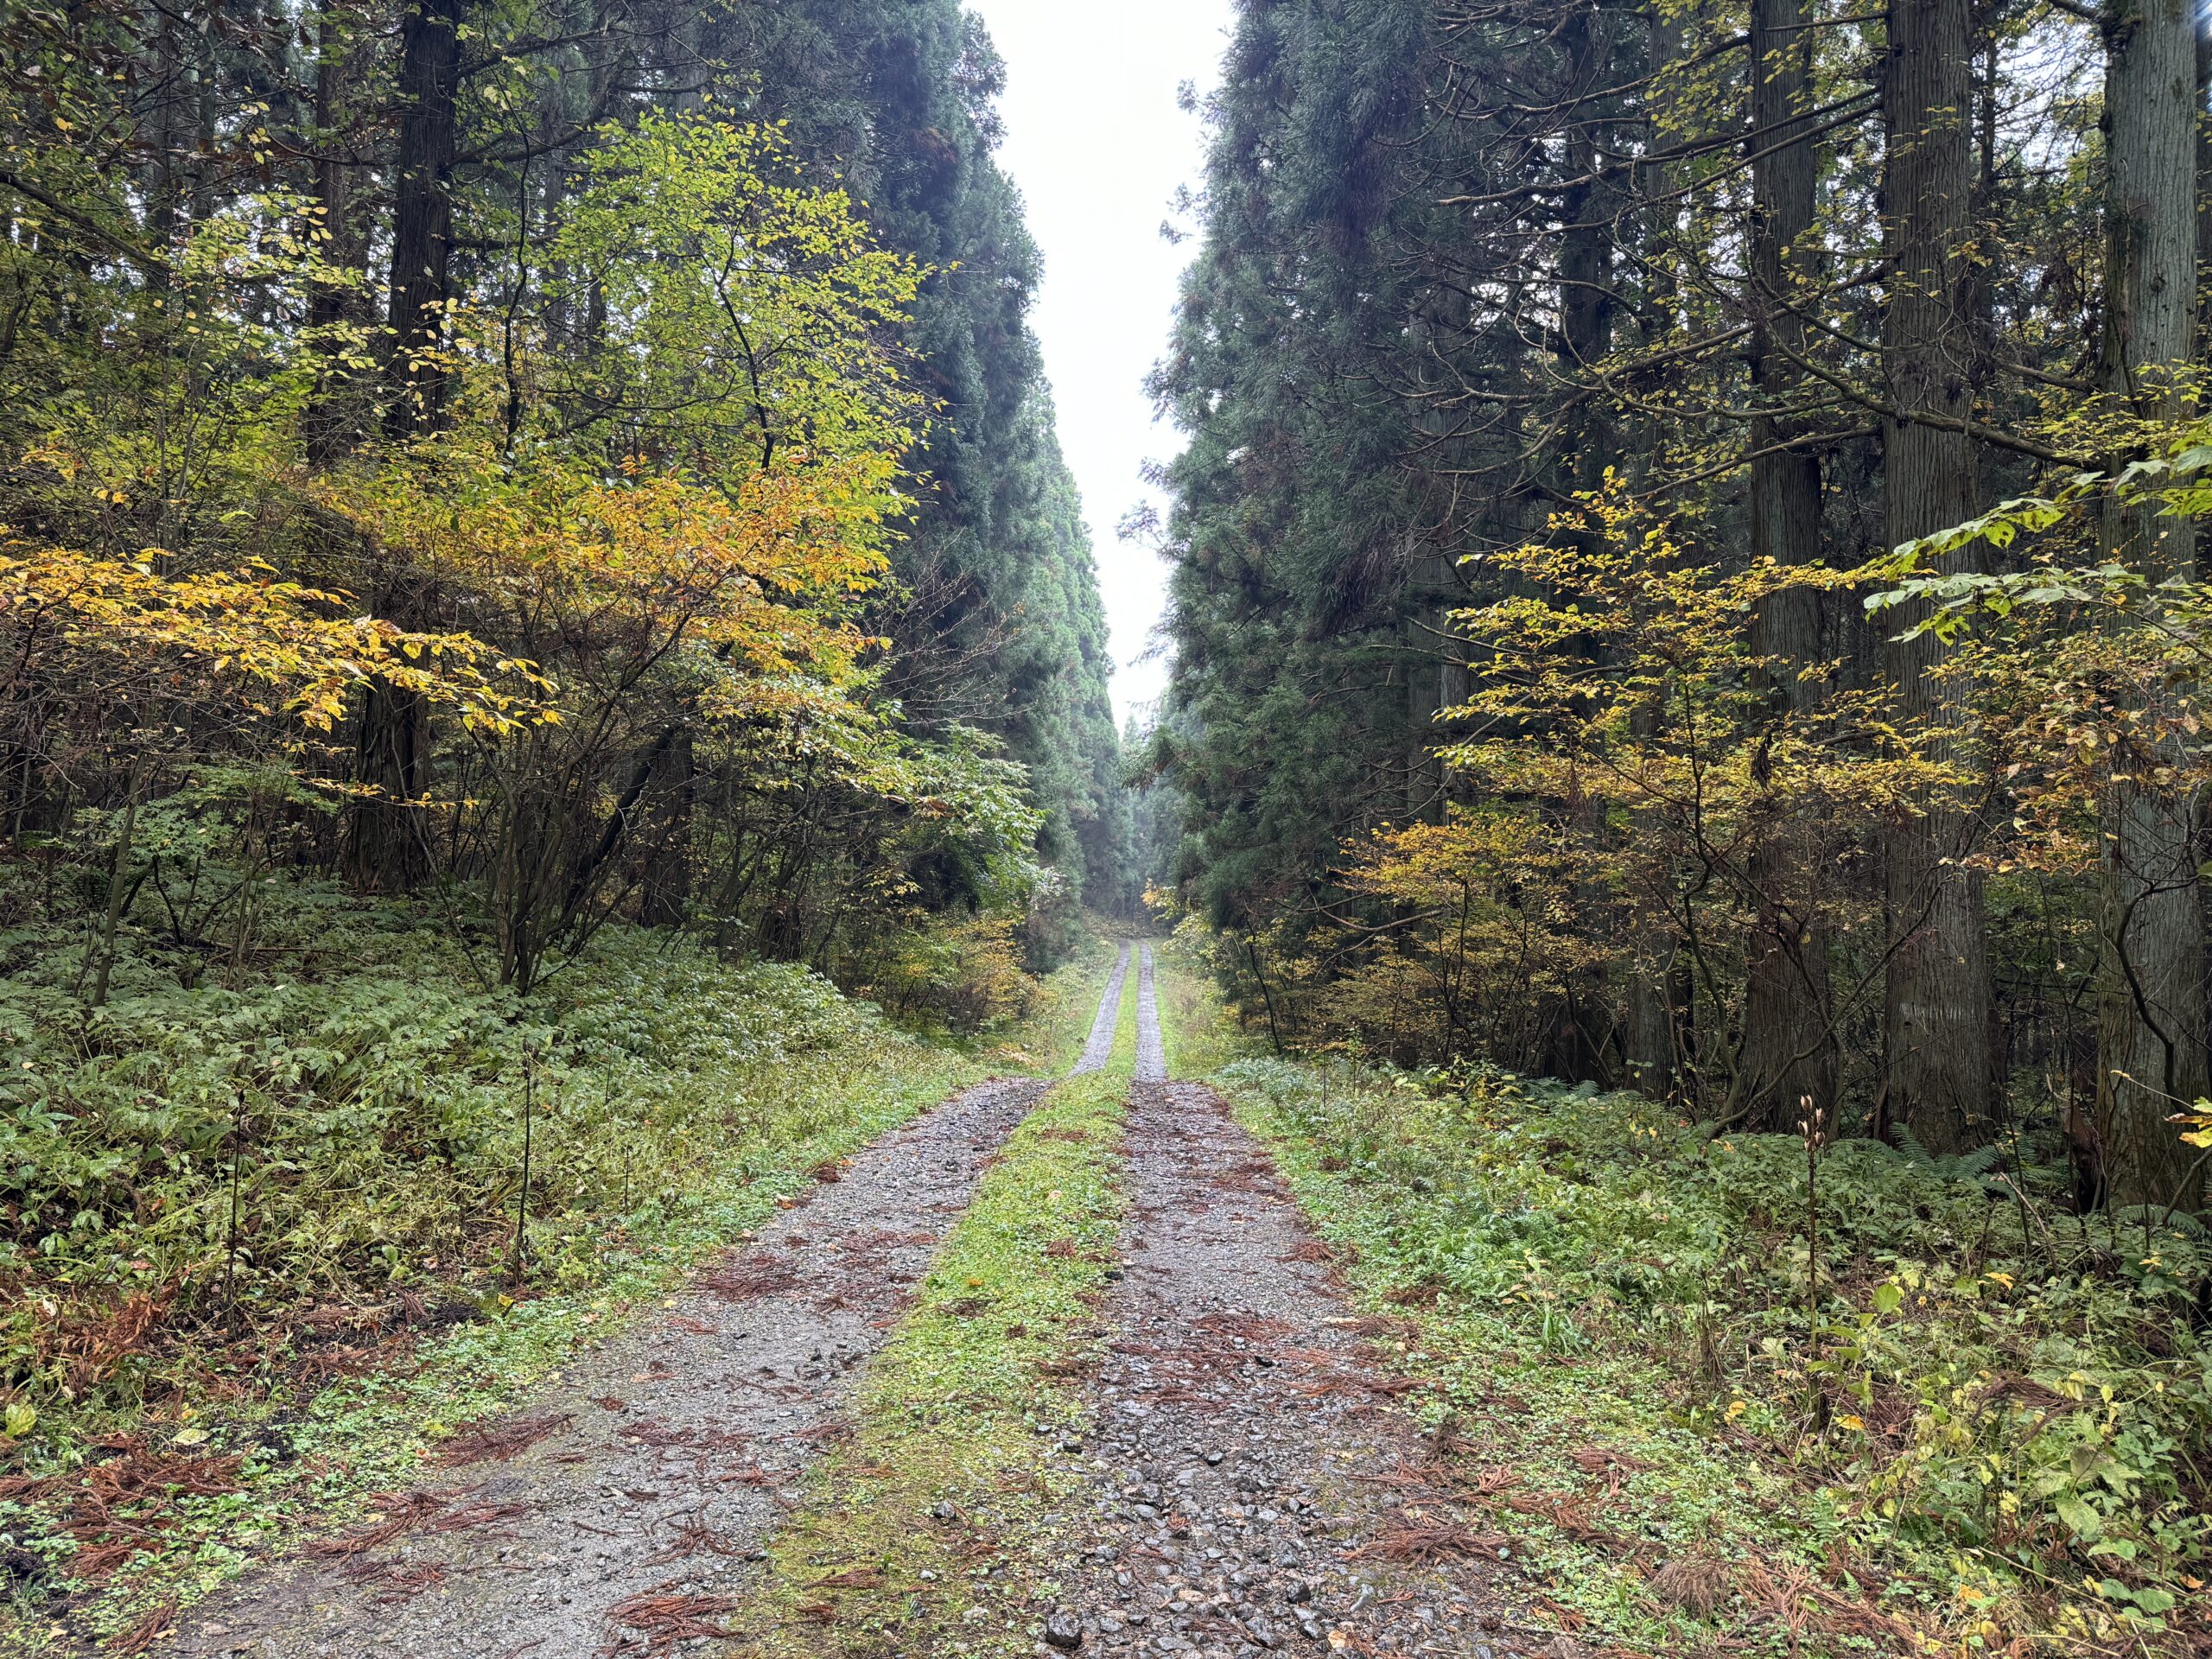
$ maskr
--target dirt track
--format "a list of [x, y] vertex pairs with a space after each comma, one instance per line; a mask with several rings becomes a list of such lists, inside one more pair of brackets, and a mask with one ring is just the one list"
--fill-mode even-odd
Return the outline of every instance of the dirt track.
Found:
[[[882, 1344], [988, 1160], [1047, 1086], [1021, 1080], [982, 1085], [875, 1145], [643, 1326], [580, 1360], [531, 1410], [455, 1441], [455, 1466], [289, 1567], [249, 1578], [189, 1615], [175, 1652], [283, 1659], [548, 1659], [716, 1649], [711, 1632], [755, 1580], [763, 1548], [819, 1452], [840, 1435], [855, 1374]], [[1253, 1656], [1269, 1650], [1575, 1657], [1574, 1643], [1515, 1627], [1497, 1592], [1514, 1546], [1483, 1523], [1481, 1482], [1420, 1436], [1386, 1368], [1393, 1321], [1357, 1318], [1270, 1161], [1209, 1088], [1166, 1081], [1151, 946], [1139, 949], [1137, 1059], [1128, 1145], [1125, 1274], [1103, 1313], [1115, 1338], [1091, 1387], [1090, 1483], [1049, 1520], [1063, 1599], [1041, 1653], [1172, 1654]], [[1103, 996], [1079, 1072], [1107, 1064], [1132, 952], [1126, 946]]]
[[984, 1084], [879, 1142], [707, 1274], [678, 1302], [567, 1370], [562, 1384], [472, 1446], [482, 1452], [384, 1506], [385, 1521], [311, 1547], [318, 1556], [272, 1577], [257, 1574], [194, 1611], [174, 1651], [194, 1655], [416, 1656], [425, 1659], [581, 1659], [652, 1625], [625, 1624], [623, 1609], [646, 1618], [650, 1598], [697, 1593], [759, 1552], [816, 1456], [838, 1433], [855, 1370], [881, 1344], [985, 1163], [1046, 1087], [1039, 1081]]
[[[1465, 1478], [1439, 1461], [1400, 1403], [1401, 1390], [1370, 1344], [1392, 1334], [1392, 1321], [1356, 1318], [1336, 1286], [1329, 1251], [1313, 1236], [1268, 1157], [1207, 1087], [1160, 1081], [1160, 1044], [1147, 946], [1140, 985], [1140, 1064], [1128, 1138], [1130, 1217], [1122, 1247], [1127, 1275], [1105, 1311], [1115, 1336], [1093, 1389], [1095, 1478], [1081, 1504], [1055, 1518], [1068, 1537], [1062, 1618], [1079, 1621], [1086, 1654], [1254, 1655], [1271, 1649], [1456, 1655], [1486, 1659], [1535, 1649], [1506, 1616], [1491, 1583], [1501, 1568], [1489, 1557], [1512, 1546], [1453, 1499]], [[1437, 1557], [1427, 1570], [1404, 1559]]]

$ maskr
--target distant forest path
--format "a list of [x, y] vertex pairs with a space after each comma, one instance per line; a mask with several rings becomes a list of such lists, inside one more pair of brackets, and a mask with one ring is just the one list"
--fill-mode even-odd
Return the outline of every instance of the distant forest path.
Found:
[[1314, 1237], [1265, 1151], [1205, 1084], [1168, 1080], [1154, 947], [1122, 947], [1074, 1076], [1104, 1069], [1116, 1052], [1133, 963], [1136, 1031], [1121, 1176], [1127, 1202], [1116, 1269], [1096, 1318], [1078, 1460], [1028, 1539], [1000, 1542], [1051, 1570], [1057, 1598], [1022, 1607], [1029, 1625], [979, 1649], [958, 1625], [921, 1618], [887, 1647], [885, 1631], [839, 1627], [833, 1603], [814, 1604], [803, 1637], [773, 1615], [777, 1529], [807, 1501], [814, 1465], [849, 1436], [859, 1378], [906, 1318], [938, 1249], [1014, 1128], [1049, 1096], [1045, 1081], [1005, 1080], [976, 1087], [868, 1150], [626, 1335], [569, 1366], [556, 1386], [520, 1412], [447, 1441], [446, 1467], [276, 1573], [255, 1575], [194, 1611], [174, 1652], [284, 1658], [518, 1659], [751, 1650], [920, 1656], [973, 1651], [1251, 1656], [1274, 1649], [1493, 1656], [1571, 1650], [1516, 1622], [1491, 1585], [1510, 1547], [1461, 1516], [1459, 1497], [1476, 1495], [1421, 1433], [1375, 1342], [1400, 1324], [1351, 1309], [1331, 1249]]

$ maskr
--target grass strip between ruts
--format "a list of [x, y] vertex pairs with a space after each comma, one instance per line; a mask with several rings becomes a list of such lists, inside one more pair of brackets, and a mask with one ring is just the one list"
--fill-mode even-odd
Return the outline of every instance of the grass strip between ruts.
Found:
[[1027, 1653], [1057, 1588], [1042, 1539], [1044, 1510], [1078, 1483], [1079, 1443], [1084, 1410], [1079, 1379], [1097, 1339], [1097, 1304], [1115, 1263], [1122, 1209], [1121, 1146], [1133, 1058], [1136, 973], [1128, 975], [1113, 1057], [1105, 1071], [1062, 1081], [1007, 1141], [925, 1276], [918, 1301], [870, 1367], [857, 1404], [857, 1429], [817, 1475], [806, 1502], [770, 1547], [770, 1576], [731, 1624], [748, 1651], [777, 1656], [899, 1651]]

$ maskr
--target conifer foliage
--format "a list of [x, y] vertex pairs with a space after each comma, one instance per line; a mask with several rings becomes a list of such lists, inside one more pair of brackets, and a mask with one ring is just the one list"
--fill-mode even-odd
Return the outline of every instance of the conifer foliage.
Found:
[[1146, 760], [1186, 802], [1174, 879], [1249, 1013], [1287, 1042], [1351, 1042], [1418, 1062], [1475, 1052], [1525, 1071], [1642, 1090], [1728, 1126], [1789, 1131], [1807, 1112], [1949, 1155], [2026, 1130], [2064, 1138], [2087, 1201], [2187, 1213], [2205, 1189], [2182, 1118], [2206, 1092], [2202, 707], [2194, 522], [2201, 509], [2205, 80], [2197, 10], [2177, 0], [1896, 0], [1872, 8], [1815, 0], [1247, 0], [1215, 101], [1200, 250], [1155, 390], [1191, 440], [1172, 470], [1175, 686]]

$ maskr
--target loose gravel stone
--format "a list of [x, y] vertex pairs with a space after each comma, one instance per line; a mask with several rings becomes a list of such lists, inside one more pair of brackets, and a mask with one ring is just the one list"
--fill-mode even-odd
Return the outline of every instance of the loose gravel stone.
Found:
[[1103, 1070], [1110, 1059], [1118, 1026], [1119, 1011], [1131, 957], [1131, 946], [1125, 942], [1121, 948], [1119, 957], [1104, 988], [1084, 1050], [1072, 1071], [1075, 1076]]

